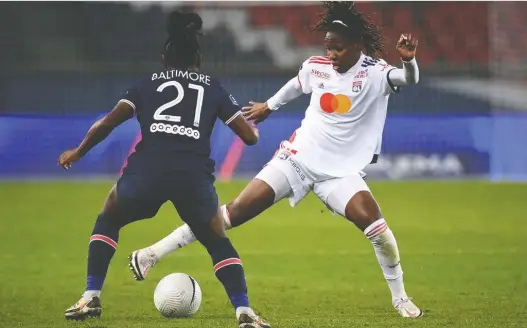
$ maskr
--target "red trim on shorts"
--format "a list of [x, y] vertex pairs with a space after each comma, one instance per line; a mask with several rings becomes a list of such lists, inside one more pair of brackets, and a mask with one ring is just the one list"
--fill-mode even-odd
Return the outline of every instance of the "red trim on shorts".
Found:
[[291, 143], [295, 140], [297, 131], [296, 129], [290, 137], [289, 140], [290, 144]]

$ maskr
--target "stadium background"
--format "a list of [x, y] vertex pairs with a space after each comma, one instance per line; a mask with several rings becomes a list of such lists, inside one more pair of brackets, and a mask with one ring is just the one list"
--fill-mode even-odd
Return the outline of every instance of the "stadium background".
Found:
[[[420, 39], [418, 58], [421, 71], [421, 83], [391, 98], [381, 163], [368, 169], [372, 174], [387, 178], [480, 176], [501, 180], [527, 179], [527, 148], [519, 145], [527, 139], [527, 104], [524, 100], [527, 46], [524, 42], [515, 42], [516, 31], [524, 25], [527, 14], [526, 3], [440, 2], [380, 2], [376, 3], [359, 3], [358, 7], [375, 14], [373, 19], [383, 26], [387, 37], [387, 62], [400, 64], [393, 46], [401, 32], [410, 31]], [[2, 49], [9, 49], [0, 53], [0, 107], [2, 132], [0, 175], [4, 177], [63, 176], [54, 164], [56, 155], [79, 140], [94, 119], [111, 108], [125, 89], [139, 77], [160, 69], [160, 50], [165, 37], [164, 20], [167, 11], [175, 5], [168, 3], [78, 3], [2, 3], [0, 12]], [[241, 104], [251, 100], [264, 101], [280, 88], [282, 84], [295, 74], [301, 62], [310, 55], [323, 54], [320, 35], [306, 29], [316, 21], [316, 4], [252, 5], [246, 8], [237, 4], [198, 4], [192, 5], [204, 18], [204, 71], [219, 77]], [[220, 170], [225, 162], [226, 175], [252, 176], [273, 153], [280, 140], [288, 137], [299, 124], [309, 98], [305, 96], [284, 108], [262, 127], [262, 141], [259, 146], [246, 150], [238, 163], [236, 149], [231, 149], [234, 138], [220, 127], [214, 141], [213, 154]], [[95, 149], [74, 172], [83, 175], [116, 175], [135, 140], [137, 123], [129, 122], [107, 141]]]
[[[94, 121], [114, 106], [120, 94], [140, 76], [161, 69], [160, 53], [165, 37], [165, 16], [174, 7], [198, 10], [204, 21], [203, 71], [219, 78], [240, 103], [266, 100], [296, 73], [301, 62], [311, 55], [323, 54], [322, 36], [306, 29], [316, 21], [317, 3], [287, 2], [190, 3], [144, 2], [0, 2], [0, 179], [0, 231], [4, 265], [0, 266], [0, 321], [5, 326], [59, 326], [60, 314], [83, 282], [85, 242], [106, 193], [138, 139], [138, 124], [131, 119], [69, 171], [62, 171], [55, 163], [60, 152], [77, 144]], [[391, 97], [380, 163], [367, 168], [373, 189], [400, 240], [405, 264], [418, 298], [433, 313], [427, 327], [516, 327], [526, 316], [525, 300], [515, 291], [527, 289], [527, 267], [515, 259], [526, 258], [525, 236], [527, 181], [527, 104], [525, 100], [527, 44], [519, 31], [526, 31], [527, 2], [360, 2], [358, 8], [374, 13], [374, 20], [383, 26], [387, 39], [386, 61], [399, 66], [394, 46], [400, 32], [410, 32], [419, 39], [417, 58], [422, 75], [419, 84]], [[347, 223], [332, 219], [313, 196], [293, 211], [283, 202], [252, 225], [231, 233], [249, 267], [248, 278], [256, 289], [294, 290], [313, 300], [323, 291], [331, 313], [285, 296], [265, 292], [264, 312], [282, 327], [316, 326], [321, 327], [347, 327], [362, 320], [365, 328], [372, 319], [393, 327], [404, 326], [385, 305], [386, 290], [369, 246], [355, 229], [342, 229]], [[299, 124], [309, 99], [306, 95], [283, 108], [260, 126], [261, 140], [257, 147], [243, 148], [228, 129], [218, 124], [212, 143], [219, 179], [246, 178], [255, 174]], [[160, 219], [128, 227], [110, 275], [108, 304], [121, 302], [120, 297], [138, 292], [125, 278], [125, 252], [149, 244], [169, 232], [175, 226], [172, 209], [162, 209]], [[176, 268], [195, 275], [207, 292], [199, 326], [203, 328], [215, 320], [230, 322], [221, 291], [209, 271], [204, 253], [196, 248], [185, 254], [185, 265]], [[168, 264], [154, 270], [153, 279], [141, 287], [148, 297], [129, 300], [126, 306], [140, 308], [145, 317], [156, 317], [139, 326], [171, 326], [154, 315], [149, 296], [158, 278], [175, 269]], [[217, 185], [222, 201], [231, 200], [244, 186], [243, 179]], [[136, 324], [123, 307], [115, 306], [106, 319], [127, 327]], [[364, 301], [351, 304], [356, 317], [344, 316], [348, 305], [333, 301], [359, 293]], [[60, 269], [67, 276], [60, 285], [48, 264]], [[27, 316], [19, 309], [29, 304], [40, 304], [34, 314]], [[353, 267], [353, 281], [342, 287], [337, 282], [346, 281], [348, 264]], [[225, 316], [209, 317], [208, 310], [219, 308]], [[280, 273], [272, 271], [278, 261], [282, 264]], [[367, 300], [371, 296], [379, 298], [371, 307]], [[31, 281], [56, 281], [36, 286]], [[269, 245], [268, 239], [281, 246], [278, 250]], [[289, 237], [301, 228], [302, 237]], [[379, 310], [386, 312], [387, 318], [378, 318]], [[192, 321], [183, 323], [181, 327], [194, 327]], [[83, 182], [63, 182], [71, 177]], [[491, 312], [495, 321], [484, 319]], [[305, 285], [318, 286], [305, 291]], [[400, 181], [386, 184], [385, 179]], [[434, 181], [409, 182], [413, 179]]]

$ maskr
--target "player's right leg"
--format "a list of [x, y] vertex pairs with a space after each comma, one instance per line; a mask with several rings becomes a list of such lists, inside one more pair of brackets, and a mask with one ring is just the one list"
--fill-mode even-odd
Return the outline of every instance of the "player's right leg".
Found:
[[234, 309], [240, 328], [270, 328], [270, 325], [259, 318], [250, 307], [245, 275], [241, 260], [236, 250], [225, 233], [224, 221], [220, 212], [216, 193], [211, 180], [197, 178], [192, 179], [192, 183], [185, 183], [185, 190], [177, 191], [171, 199], [181, 217], [192, 229], [197, 239], [207, 250], [211, 258], [216, 277], [222, 283]]
[[[244, 189], [236, 199], [229, 204], [221, 206], [220, 217], [224, 222], [226, 229], [239, 226], [257, 216], [275, 203], [291, 194], [292, 190], [286, 175], [281, 169], [273, 165], [267, 165]], [[136, 280], [143, 280], [154, 265], [164, 257], [174, 251], [196, 241], [196, 237], [188, 224], [184, 224], [169, 235], [156, 243], [148, 247], [134, 251], [129, 258], [129, 266]]]

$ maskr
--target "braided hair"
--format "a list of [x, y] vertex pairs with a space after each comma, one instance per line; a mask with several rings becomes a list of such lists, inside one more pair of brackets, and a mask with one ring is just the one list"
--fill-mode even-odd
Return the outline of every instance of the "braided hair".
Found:
[[168, 36], [164, 46], [164, 55], [166, 65], [176, 68], [181, 68], [186, 69], [193, 66], [199, 67], [201, 63], [201, 53], [200, 49], [199, 38], [202, 34], [201, 31], [203, 22], [200, 16], [196, 13], [183, 13], [176, 10], [169, 14], [166, 27]]
[[339, 34], [348, 41], [353, 42], [361, 42], [367, 55], [375, 58], [379, 58], [385, 52], [384, 39], [381, 29], [370, 21], [370, 17], [357, 11], [354, 2], [346, 1], [341, 2], [335, 1], [324, 1], [322, 4], [323, 10], [319, 15], [319, 21], [311, 29], [315, 31], [326, 32], [335, 32]]

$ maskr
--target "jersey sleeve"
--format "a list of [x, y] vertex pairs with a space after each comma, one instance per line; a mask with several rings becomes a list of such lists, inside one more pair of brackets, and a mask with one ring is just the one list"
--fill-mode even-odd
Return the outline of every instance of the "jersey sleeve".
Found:
[[379, 81], [381, 89], [385, 95], [389, 95], [393, 93], [397, 93], [400, 92], [400, 88], [392, 83], [389, 77], [390, 72], [397, 68], [391, 65], [390, 65], [383, 60], [379, 60], [376, 66], [377, 73], [379, 77]]
[[134, 115], [138, 114], [137, 113], [137, 109], [139, 106], [139, 92], [137, 88], [133, 87], [128, 89], [123, 93], [119, 102], [123, 102], [126, 103], [132, 107], [134, 111]]
[[226, 125], [230, 124], [234, 119], [242, 113], [239, 105], [235, 98], [227, 92], [220, 86], [220, 98], [219, 103], [218, 116], [224, 123]]
[[309, 79], [310, 75], [310, 70], [308, 66], [309, 60], [308, 58], [307, 60], [303, 62], [299, 69], [299, 71], [297, 77], [298, 82], [300, 85], [304, 94], [308, 94], [312, 92], [312, 91]]

